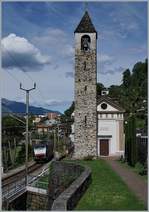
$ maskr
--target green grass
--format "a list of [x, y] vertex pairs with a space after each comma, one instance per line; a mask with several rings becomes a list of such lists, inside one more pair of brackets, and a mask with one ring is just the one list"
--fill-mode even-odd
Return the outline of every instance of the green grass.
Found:
[[41, 188], [42, 189], [46, 189], [47, 191], [48, 187], [48, 175], [44, 175], [46, 176], [43, 176], [36, 182], [35, 187]]
[[127, 186], [121, 179], [111, 168], [105, 161], [101, 160], [94, 160], [92, 161], [79, 161], [80, 164], [88, 165], [91, 168], [92, 172], [92, 182], [86, 192], [80, 200], [75, 210], [145, 210], [145, 208], [142, 202], [137, 199], [135, 195], [131, 192]]
[[124, 167], [129, 169], [130, 170], [131, 170], [138, 175], [138, 177], [146, 182], [148, 181], [148, 175], [141, 175], [138, 173], [138, 169], [134, 167], [130, 166], [125, 162], [121, 162], [119, 159], [118, 161], [121, 166], [125, 166]]

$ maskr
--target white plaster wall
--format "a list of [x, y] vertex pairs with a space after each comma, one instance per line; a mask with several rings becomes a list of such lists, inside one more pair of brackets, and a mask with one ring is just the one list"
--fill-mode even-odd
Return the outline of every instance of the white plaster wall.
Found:
[[[100, 120], [102, 119], [98, 120], [98, 136], [101, 135], [105, 135], [103, 136], [109, 135], [107, 136], [111, 135], [113, 137], [109, 139], [109, 155], [115, 154], [118, 151], [117, 146], [117, 140], [118, 136], [117, 134], [119, 131], [119, 129], [117, 129], [117, 121], [115, 120]], [[100, 138], [99, 136], [99, 138], [98, 141]]]
[[120, 151], [119, 150], [119, 121], [116, 121], [116, 152]]
[[83, 35], [87, 35], [90, 36], [91, 41], [91, 45], [90, 46], [91, 50], [95, 50], [96, 48], [96, 33], [75, 33], [75, 48], [76, 50], [80, 50], [81, 48], [81, 38]]
[[[118, 111], [118, 110], [110, 105], [103, 101], [103, 102], [97, 106], [97, 111], [109, 111], [107, 112], [114, 111]], [[102, 109], [101, 107], [102, 106], [100, 105], [104, 103], [107, 104], [107, 108], [106, 109]]]

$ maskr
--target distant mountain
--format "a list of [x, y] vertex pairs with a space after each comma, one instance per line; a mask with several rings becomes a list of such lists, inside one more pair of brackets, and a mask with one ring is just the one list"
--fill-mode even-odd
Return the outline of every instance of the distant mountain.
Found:
[[[3, 98], [2, 99], [2, 114], [13, 113], [21, 114], [25, 114], [26, 112], [26, 105], [24, 103], [13, 101]], [[29, 113], [36, 115], [40, 115], [45, 114], [49, 112], [55, 112], [59, 114], [62, 114], [58, 111], [57, 111], [46, 109], [41, 107], [29, 106]]]

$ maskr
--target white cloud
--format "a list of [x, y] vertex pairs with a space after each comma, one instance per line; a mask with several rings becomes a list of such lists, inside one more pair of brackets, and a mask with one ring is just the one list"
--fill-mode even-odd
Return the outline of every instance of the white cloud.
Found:
[[134, 54], [140, 53], [144, 53], [144, 51], [147, 55], [147, 50], [145, 45], [141, 45], [143, 46], [137, 46], [131, 47], [127, 49], [128, 52], [133, 54], [136, 53]]
[[120, 66], [118, 67], [116, 66], [115, 61], [116, 61], [114, 57], [110, 55], [106, 54], [98, 54], [97, 58], [98, 66], [99, 64], [99, 69], [98, 73], [102, 75], [109, 75], [107, 74], [114, 75], [116, 73], [121, 73], [124, 69], [124, 68]]
[[24, 37], [20, 37], [14, 34], [9, 34], [8, 36], [3, 38], [2, 41], [2, 66], [5, 68], [20, 68], [18, 67], [24, 68], [24, 71], [32, 71], [39, 70], [45, 65], [50, 63], [50, 57], [45, 55], [42, 55], [39, 49], [37, 48], [32, 44], [25, 38]]
[[74, 53], [74, 49], [72, 45], [72, 41], [70, 41], [70, 35], [67, 34], [67, 33], [60, 29], [54, 28], [48, 28], [39, 35], [34, 37], [33, 40], [34, 43], [38, 43], [38, 44], [42, 49], [44, 46], [44, 50], [51, 53], [55, 57], [59, 58], [59, 60], [63, 58], [68, 58], [68, 57], [72, 58]]
[[106, 54], [98, 54], [97, 61], [100, 62], [105, 63], [103, 62], [113, 61], [113, 57], [110, 56]]
[[45, 105], [48, 106], [58, 106], [70, 104], [72, 101], [64, 100], [63, 100], [49, 99], [47, 101], [46, 99]]
[[104, 69], [108, 66], [111, 66], [115, 61], [114, 57], [107, 54], [100, 54], [100, 52], [97, 56], [98, 67], [99, 65], [100, 69], [104, 70], [102, 69]]
[[103, 75], [109, 75], [107, 74], [112, 75], [113, 75], [117, 73], [121, 73], [126, 69], [124, 68], [120, 66], [121, 67], [116, 67], [109, 69], [111, 68], [107, 69], [104, 69], [99, 73]]

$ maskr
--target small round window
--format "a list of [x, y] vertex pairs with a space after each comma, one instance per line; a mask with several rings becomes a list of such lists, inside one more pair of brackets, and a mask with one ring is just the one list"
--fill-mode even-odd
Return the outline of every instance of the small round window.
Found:
[[101, 108], [105, 110], [106, 108], [107, 110], [107, 105], [108, 104], [105, 103], [101, 104]]

